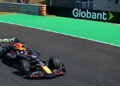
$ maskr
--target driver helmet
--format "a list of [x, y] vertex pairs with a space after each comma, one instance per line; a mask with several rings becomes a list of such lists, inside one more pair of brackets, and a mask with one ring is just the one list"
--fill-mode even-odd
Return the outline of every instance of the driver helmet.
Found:
[[25, 44], [20, 43], [17, 43], [13, 44], [14, 47], [19, 50], [27, 50], [25, 48]]

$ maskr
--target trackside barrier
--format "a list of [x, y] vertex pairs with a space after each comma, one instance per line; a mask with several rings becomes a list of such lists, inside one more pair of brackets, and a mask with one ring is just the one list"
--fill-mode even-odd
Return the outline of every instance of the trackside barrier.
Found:
[[36, 15], [39, 15], [39, 6], [38, 5], [24, 4], [18, 3], [4, 2], [0, 2], [0, 11], [16, 12], [21, 13]]
[[109, 11], [95, 10], [82, 9], [78, 8], [73, 8], [59, 7], [51, 6], [47, 6], [47, 13], [59, 16], [67, 17], [79, 19], [84, 19], [98, 21], [107, 22], [116, 23], [120, 23], [120, 13], [116, 12]]

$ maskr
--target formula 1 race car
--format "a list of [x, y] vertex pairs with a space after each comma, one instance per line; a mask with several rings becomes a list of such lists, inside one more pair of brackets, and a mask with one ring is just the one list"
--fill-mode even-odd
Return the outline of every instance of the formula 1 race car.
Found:
[[[21, 41], [16, 38], [11, 38], [13, 39], [0, 39], [0, 44], [1, 42], [0, 49], [0, 57], [1, 57], [3, 62], [11, 66], [13, 66], [17, 68], [21, 76], [22, 75], [23, 75], [29, 78], [38, 77], [52, 78], [63, 75], [67, 72], [66, 71], [65, 67], [63, 63], [61, 64], [58, 58], [56, 57], [50, 57], [48, 61], [41, 60], [39, 57], [40, 57], [40, 53], [32, 50], [26, 47]], [[2, 43], [9, 43], [6, 45], [2, 45]]]

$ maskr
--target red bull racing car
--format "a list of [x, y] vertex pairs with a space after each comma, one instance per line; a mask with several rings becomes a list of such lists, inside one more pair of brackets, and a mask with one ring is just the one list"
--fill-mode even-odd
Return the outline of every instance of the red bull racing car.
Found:
[[[0, 44], [1, 42], [0, 49], [0, 57], [1, 57], [3, 62], [9, 65], [17, 68], [21, 76], [22, 75], [23, 75], [29, 78], [41, 77], [46, 78], [51, 78], [63, 75], [67, 72], [66, 71], [65, 67], [63, 63], [60, 63], [59, 59], [56, 57], [50, 57], [48, 61], [41, 60], [40, 57], [40, 53], [32, 50], [30, 48], [26, 47], [26, 45], [16, 38], [12, 38], [10, 39], [0, 39]], [[1, 45], [4, 43], [9, 43], [5, 45]]]

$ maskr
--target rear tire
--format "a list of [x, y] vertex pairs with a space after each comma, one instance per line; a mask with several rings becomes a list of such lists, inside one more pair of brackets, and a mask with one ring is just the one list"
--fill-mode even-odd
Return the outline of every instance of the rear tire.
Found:
[[1, 47], [0, 48], [0, 59], [3, 55], [4, 49]]
[[8, 49], [6, 47], [2, 48], [4, 47], [0, 47], [0, 58], [4, 56], [6, 53]]
[[28, 61], [24, 60], [20, 60], [18, 64], [18, 68], [20, 73], [20, 75], [28, 75], [30, 72], [30, 65]]
[[50, 57], [48, 63], [50, 69], [60, 69], [60, 62], [58, 58], [56, 57]]

